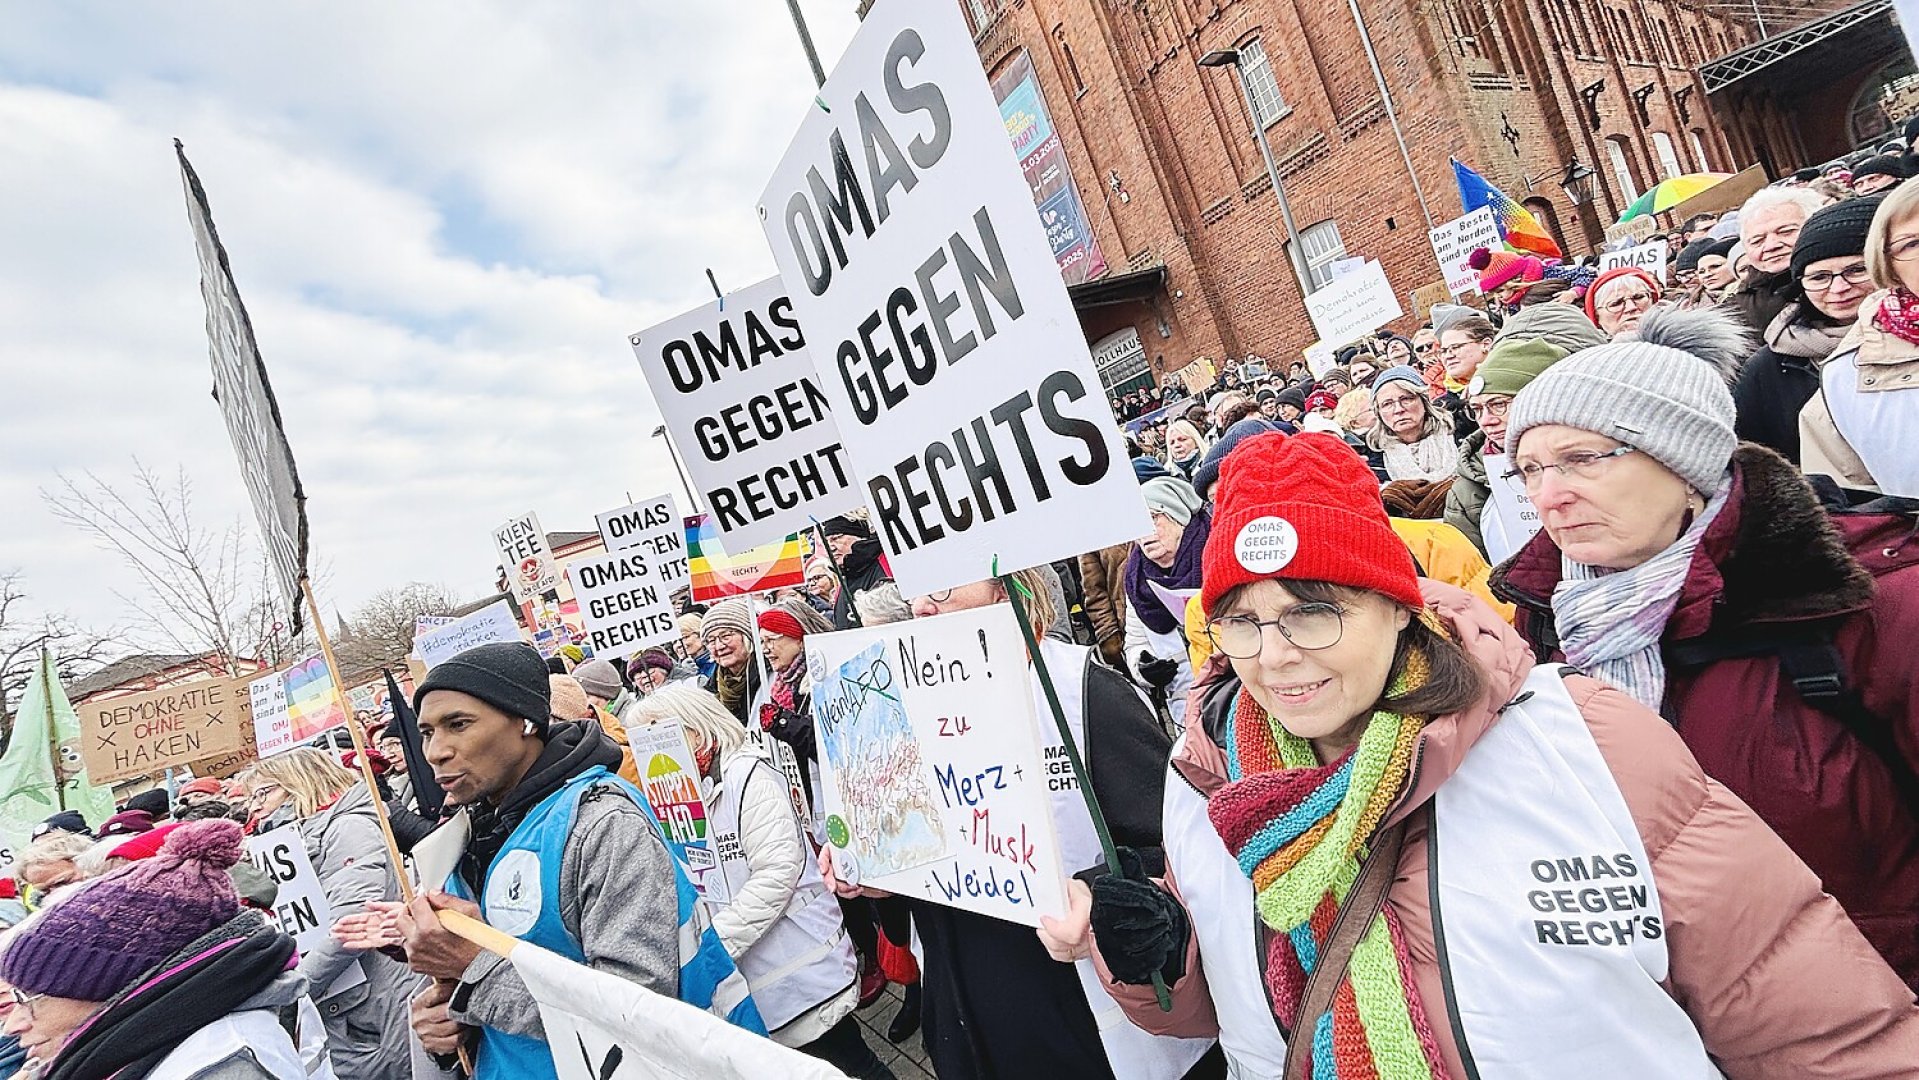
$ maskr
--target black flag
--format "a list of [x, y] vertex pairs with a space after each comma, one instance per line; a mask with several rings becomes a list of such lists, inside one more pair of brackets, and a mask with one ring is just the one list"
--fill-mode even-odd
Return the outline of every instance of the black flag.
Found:
[[407, 775], [418, 801], [418, 812], [425, 817], [437, 820], [441, 813], [445, 793], [434, 779], [432, 769], [426, 758], [415, 714], [410, 703], [402, 693], [391, 671], [383, 668], [388, 686], [392, 720], [389, 730], [399, 738], [402, 743]]
[[200, 269], [214, 382], [213, 395], [220, 406], [260, 528], [262, 541], [289, 614], [292, 635], [299, 635], [302, 624], [301, 583], [307, 572], [308, 532], [304, 496], [280, 414], [246, 309], [232, 275], [227, 254], [216, 233], [205, 192], [177, 138], [175, 142]]

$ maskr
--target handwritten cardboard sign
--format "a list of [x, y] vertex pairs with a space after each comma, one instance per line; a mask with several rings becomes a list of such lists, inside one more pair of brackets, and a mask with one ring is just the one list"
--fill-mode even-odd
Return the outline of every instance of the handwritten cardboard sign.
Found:
[[1402, 315], [1403, 309], [1380, 263], [1369, 259], [1362, 269], [1334, 280], [1305, 297], [1308, 313], [1321, 341], [1338, 346], [1356, 340]]
[[1051, 803], [1022, 640], [1010, 608], [998, 605], [874, 628], [807, 636], [807, 660], [814, 683], [812, 702], [820, 755], [827, 840], [842, 879], [1031, 926], [1064, 910], [1065, 871], [1051, 816]]
[[238, 752], [250, 723], [250, 699], [246, 679], [206, 678], [150, 692], [86, 701], [77, 707], [82, 729], [81, 754], [89, 775], [97, 784], [157, 773], [198, 760], [216, 758]]

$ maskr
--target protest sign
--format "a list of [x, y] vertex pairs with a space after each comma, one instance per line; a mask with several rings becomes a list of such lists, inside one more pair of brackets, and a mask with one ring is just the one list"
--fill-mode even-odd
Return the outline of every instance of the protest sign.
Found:
[[999, 566], [1031, 567], [1149, 532], [1144, 505], [1084, 337], [959, 6], [883, 0], [870, 9], [843, 58], [812, 104], [760, 200], [762, 223], [801, 325], [806, 328], [839, 431], [901, 590], [910, 595], [979, 580]]
[[703, 493], [723, 537], [740, 549], [775, 541], [812, 519], [839, 514], [860, 504], [860, 493], [786, 288], [777, 275], [628, 338], [694, 487]]
[[695, 889], [706, 895], [707, 873], [717, 864], [710, 846], [707, 808], [701, 793], [698, 766], [683, 729], [677, 722], [663, 722], [627, 728], [628, 745], [640, 778], [640, 787], [673, 855], [680, 861]]
[[1519, 481], [1505, 479], [1509, 466], [1506, 454], [1489, 454], [1484, 458], [1489, 492], [1480, 515], [1480, 527], [1488, 559], [1494, 566], [1502, 563], [1527, 543], [1542, 527], [1540, 515]]
[[347, 723], [323, 657], [316, 654], [285, 669], [249, 681], [250, 704], [259, 756], [265, 757], [306, 743], [322, 733]]
[[1601, 273], [1623, 267], [1634, 267], [1645, 271], [1663, 285], [1667, 260], [1671, 250], [1666, 242], [1655, 242], [1602, 253], [1599, 259], [1598, 268]]
[[[278, 889], [273, 912], [283, 931], [294, 939], [302, 957], [329, 941], [333, 920], [330, 906], [320, 878], [311, 860], [302, 835], [297, 828], [285, 827], [245, 839], [247, 857], [254, 866], [274, 881]], [[353, 962], [321, 993], [313, 994], [317, 1001], [366, 982], [361, 964]]]
[[[612, 972], [600, 971], [494, 931], [485, 947], [505, 953], [537, 1007], [559, 1080], [844, 1080], [844, 1075], [827, 1063], [736, 1027], [710, 1012], [655, 992]], [[451, 926], [464, 927], [458, 916], [446, 919]]]
[[414, 636], [416, 640], [434, 629], [460, 621], [457, 616], [417, 615], [415, 621]]
[[514, 596], [522, 602], [531, 601], [556, 588], [559, 580], [559, 571], [536, 513], [529, 511], [510, 520], [493, 530], [493, 538]]
[[231, 273], [228, 256], [213, 224], [208, 198], [179, 141], [175, 140], [200, 272], [214, 382], [213, 396], [219, 404], [259, 528], [261, 539], [295, 637], [304, 625], [300, 581], [307, 575], [308, 533], [304, 492], [248, 314]]
[[1403, 309], [1387, 278], [1382, 265], [1369, 259], [1364, 268], [1328, 283], [1306, 297], [1308, 313], [1321, 341], [1338, 346], [1354, 341], [1402, 315]]
[[518, 642], [524, 639], [507, 600], [500, 600], [482, 609], [444, 625], [433, 628], [415, 638], [414, 650], [427, 670], [461, 652], [478, 645], [499, 642]]
[[875, 628], [806, 636], [807, 660], [814, 682], [812, 705], [819, 750], [827, 840], [840, 878], [1026, 925], [1063, 911], [1065, 878], [1051, 814], [1051, 798], [1023, 642], [1009, 605], [995, 605]]
[[798, 586], [804, 583], [804, 562], [806, 551], [800, 535], [789, 535], [783, 540], [751, 549], [736, 555], [729, 555], [719, 540], [717, 529], [708, 514], [684, 518], [687, 561], [691, 575], [691, 597], [697, 603], [710, 603], [727, 597], [774, 589]]
[[1609, 244], [1619, 240], [1628, 238], [1635, 241], [1645, 241], [1657, 233], [1657, 222], [1649, 215], [1643, 215], [1607, 226], [1604, 231], [1605, 241]]
[[1422, 324], [1430, 322], [1432, 309], [1437, 305], [1451, 303], [1454, 297], [1445, 282], [1433, 282], [1414, 290], [1410, 296], [1415, 321]]
[[1307, 363], [1308, 369], [1315, 378], [1323, 377], [1336, 363], [1336, 348], [1321, 341], [1316, 341], [1301, 351]]
[[601, 516], [603, 531], [610, 527], [632, 545], [595, 559], [575, 561], [568, 571], [584, 620], [587, 642], [596, 657], [623, 658], [648, 647], [678, 639], [678, 630], [672, 592], [686, 582], [689, 573], [684, 527], [668, 497], [661, 496], [641, 504], [638, 513], [628, 513], [632, 508]]
[[1188, 392], [1192, 394], [1204, 393], [1210, 389], [1218, 379], [1218, 371], [1210, 358], [1200, 356], [1175, 372]]
[[94, 782], [101, 783], [139, 776], [150, 776], [197, 760], [224, 756], [240, 750], [244, 723], [250, 716], [250, 695], [246, 679], [206, 678], [151, 692], [88, 700], [77, 707], [82, 729], [81, 755]]
[[1491, 209], [1487, 206], [1433, 228], [1429, 234], [1434, 254], [1443, 274], [1450, 294], [1455, 296], [1479, 292], [1477, 272], [1467, 263], [1472, 251], [1478, 248], [1501, 250], [1502, 240]]

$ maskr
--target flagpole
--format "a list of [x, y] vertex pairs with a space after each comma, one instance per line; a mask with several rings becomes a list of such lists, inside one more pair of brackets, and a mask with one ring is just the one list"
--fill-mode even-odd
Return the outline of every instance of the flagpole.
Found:
[[43, 696], [48, 736], [49, 756], [57, 806], [62, 813], [67, 810], [65, 795], [65, 781], [61, 767], [56, 717], [52, 703], [54, 674], [50, 648], [43, 644], [42, 655]]

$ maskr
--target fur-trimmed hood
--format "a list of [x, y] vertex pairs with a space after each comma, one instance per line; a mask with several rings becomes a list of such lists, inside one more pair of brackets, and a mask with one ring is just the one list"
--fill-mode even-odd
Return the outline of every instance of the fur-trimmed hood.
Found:
[[[1666, 634], [1679, 640], [1704, 634], [1709, 628], [1829, 617], [1869, 608], [1875, 595], [1873, 577], [1849, 552], [1843, 538], [1805, 478], [1778, 453], [1755, 444], [1742, 444], [1733, 457], [1734, 484], [1729, 504], [1709, 528], [1701, 542]], [[1493, 572], [1490, 585], [1497, 596], [1550, 618], [1551, 598], [1562, 577], [1561, 553], [1543, 529], [1519, 552]]]

